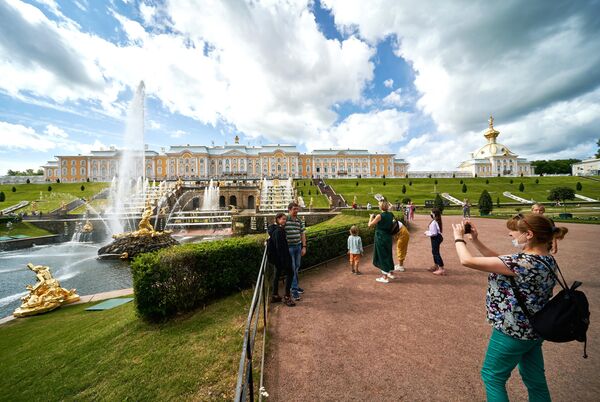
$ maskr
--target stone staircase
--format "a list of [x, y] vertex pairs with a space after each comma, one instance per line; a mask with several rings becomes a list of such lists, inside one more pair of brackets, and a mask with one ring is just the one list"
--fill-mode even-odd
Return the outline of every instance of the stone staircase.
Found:
[[319, 191], [329, 199], [331, 199], [331, 208], [341, 207], [345, 207], [348, 205], [342, 195], [336, 193], [331, 186], [327, 185], [323, 179], [313, 179], [313, 183], [319, 188]]

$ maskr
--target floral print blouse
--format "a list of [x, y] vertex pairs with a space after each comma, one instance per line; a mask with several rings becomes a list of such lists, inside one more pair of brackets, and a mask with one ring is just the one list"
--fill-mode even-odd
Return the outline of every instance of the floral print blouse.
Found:
[[[530, 313], [533, 314], [540, 310], [551, 298], [556, 281], [555, 276], [540, 260], [542, 260], [556, 272], [556, 262], [552, 256], [545, 256], [520, 253], [518, 254], [501, 256], [499, 257], [506, 265], [512, 271], [516, 274], [515, 281]], [[491, 273], [488, 279], [488, 289], [486, 297], [487, 315], [490, 322], [494, 328], [511, 337], [526, 340], [538, 339], [539, 337], [533, 330], [527, 317], [519, 306], [510, 283], [509, 277], [501, 274]]]

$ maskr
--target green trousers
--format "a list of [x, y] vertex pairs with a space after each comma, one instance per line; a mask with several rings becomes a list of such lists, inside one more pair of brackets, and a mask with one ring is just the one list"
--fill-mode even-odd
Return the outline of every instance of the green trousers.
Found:
[[522, 379], [527, 389], [530, 402], [547, 401], [551, 400], [545, 376], [544, 364], [542, 350], [542, 339], [534, 340], [521, 340], [508, 336], [494, 328], [490, 339], [484, 363], [481, 371], [481, 375], [486, 388], [487, 400], [491, 402], [505, 402], [509, 401], [506, 389], [506, 383], [514, 368], [518, 365]]

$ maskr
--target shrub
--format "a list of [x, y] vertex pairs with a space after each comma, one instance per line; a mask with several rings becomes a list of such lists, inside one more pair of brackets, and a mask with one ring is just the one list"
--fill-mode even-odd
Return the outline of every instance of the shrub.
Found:
[[521, 182], [519, 186], [519, 191], [522, 192], [524, 191], [525, 187], [523, 183]]
[[15, 186], [13, 186], [11, 190], [14, 194], [16, 191], [17, 191]]
[[409, 177], [408, 174], [405, 174], [405, 178], [408, 178]]
[[480, 214], [489, 214], [493, 209], [493, 204], [492, 199], [488, 191], [487, 190], [483, 190], [481, 194], [478, 202]]
[[383, 186], [387, 185], [386, 184], [385, 180], [384, 182], [383, 180]]
[[510, 184], [513, 184], [514, 183], [513, 179], [510, 179]]
[[90, 182], [90, 179], [89, 176], [86, 180], [86, 182]]
[[501, 198], [497, 197], [496, 204], [499, 209], [500, 207], [500, 199]]
[[359, 182], [357, 180], [355, 184], [357, 186], [359, 186]]
[[82, 184], [80, 188], [82, 192], [83, 191], [85, 190], [85, 186], [83, 185]]
[[382, 176], [382, 178], [385, 180], [386, 177], [384, 173]]
[[499, 173], [498, 172], [497, 177], [501, 177], [501, 174]]
[[577, 191], [581, 191], [582, 189], [582, 184], [579, 182], [577, 182], [576, 185], [576, 189]]
[[442, 198], [438, 192], [434, 200], [434, 207], [440, 210], [440, 212], [443, 212], [444, 208], [444, 203]]
[[0, 202], [4, 202], [6, 197], [5, 198], [5, 193], [2, 191], [0, 191]]
[[550, 190], [550, 193], [547, 199], [553, 201], [558, 201], [573, 200], [575, 197], [575, 192], [572, 188], [566, 187], [555, 187]]
[[456, 176], [454, 172], [452, 175], [452, 178], [455, 178]]
[[436, 185], [438, 184], [438, 180], [436, 178], [434, 181], [435, 186]]
[[464, 184], [464, 182], [461, 178], [460, 183], [460, 184]]
[[402, 203], [405, 204], [409, 203], [411, 200], [411, 198], [407, 197], [406, 197], [402, 199]]
[[476, 179], [478, 177], [477, 173], [475, 173], [474, 176]]
[[467, 191], [467, 187], [466, 184], [463, 183], [461, 191], [464, 193], [468, 192]]
[[56, 180], [56, 183], [60, 183], [60, 179], [58, 177]]
[[48, 186], [47, 191], [50, 192], [52, 191], [52, 186]]
[[405, 185], [403, 184], [402, 188], [401, 190], [403, 194], [405, 194], [407, 190]]
[[412, 181], [409, 181], [409, 186], [412, 186], [413, 182], [412, 184]]
[[26, 180], [26, 184], [30, 184], [31, 182], [29, 178]]
[[486, 179], [486, 184], [489, 184], [489, 179]]
[[308, 191], [308, 195], [311, 195], [311, 190], [309, 189]]
[[535, 184], [539, 184], [539, 179], [537, 178], [536, 177]]

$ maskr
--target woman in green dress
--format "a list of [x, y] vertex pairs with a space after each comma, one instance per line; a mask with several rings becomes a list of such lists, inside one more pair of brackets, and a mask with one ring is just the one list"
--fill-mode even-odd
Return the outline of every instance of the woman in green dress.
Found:
[[374, 251], [373, 256], [373, 265], [381, 270], [382, 276], [375, 279], [379, 282], [388, 283], [390, 279], [394, 279], [392, 272], [394, 268], [392, 249], [393, 238], [391, 231], [393, 220], [393, 214], [388, 212], [389, 203], [384, 199], [379, 202], [379, 206], [382, 212], [379, 215], [371, 214], [368, 225], [370, 227], [375, 227]]

